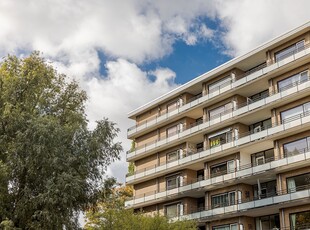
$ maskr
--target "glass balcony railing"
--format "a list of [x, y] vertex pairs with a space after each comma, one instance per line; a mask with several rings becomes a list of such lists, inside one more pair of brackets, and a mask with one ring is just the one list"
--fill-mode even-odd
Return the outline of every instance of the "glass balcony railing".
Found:
[[172, 142], [177, 139], [183, 138], [187, 136], [210, 127], [221, 122], [231, 119], [236, 116], [239, 116], [246, 113], [267, 105], [276, 101], [286, 98], [304, 90], [310, 88], [310, 80], [303, 82], [297, 82], [291, 85], [291, 87], [284, 90], [280, 92], [269, 92], [269, 96], [267, 97], [264, 95], [261, 100], [252, 101], [248, 100], [246, 103], [237, 105], [236, 109], [226, 111], [221, 113], [217, 116], [212, 117], [212, 119], [208, 121], [194, 123], [190, 125], [183, 128], [182, 132], [178, 131], [175, 135], [172, 135], [168, 137], [165, 136], [140, 146], [138, 146], [131, 152], [127, 151], [127, 158], [133, 157], [144, 153], [150, 150], [158, 147]]
[[286, 54], [285, 58], [273, 64], [266, 66], [266, 63], [262, 64], [251, 70], [246, 72], [242, 75], [238, 76], [238, 80], [234, 81], [229, 81], [224, 83], [211, 91], [206, 95], [200, 94], [194, 97], [187, 101], [183, 106], [175, 107], [173, 111], [169, 111], [169, 113], [165, 112], [163, 114], [154, 116], [129, 128], [128, 133], [129, 136], [137, 132], [145, 129], [161, 122], [175, 115], [185, 111], [196, 106], [229, 90], [233, 90], [258, 78], [273, 70], [291, 62], [304, 56], [309, 54], [308, 49], [310, 46], [309, 44], [302, 47], [300, 47]]
[[236, 167], [225, 172], [225, 174], [222, 172], [215, 174], [205, 175], [203, 179], [188, 180], [184, 180], [181, 184], [172, 189], [166, 189], [156, 190], [146, 193], [141, 194], [133, 197], [126, 201], [126, 206], [131, 206], [136, 204], [143, 203], [149, 201], [155, 200], [180, 193], [184, 194], [184, 193], [211, 185], [220, 184], [233, 180], [238, 179], [239, 183], [243, 178], [247, 178], [258, 173], [264, 172], [268, 170], [279, 169], [294, 163], [301, 163], [299, 162], [307, 163], [310, 159], [310, 148], [303, 148], [296, 151], [295, 155], [275, 157], [268, 158], [268, 162], [263, 163], [258, 165], [254, 163], [252, 164], [247, 164]]

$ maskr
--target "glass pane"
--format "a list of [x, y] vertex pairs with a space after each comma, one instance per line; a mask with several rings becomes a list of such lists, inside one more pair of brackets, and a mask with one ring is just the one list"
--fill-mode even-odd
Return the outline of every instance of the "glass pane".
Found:
[[177, 101], [170, 104], [167, 105], [167, 111], [168, 113], [176, 109], [177, 107], [177, 102]]
[[224, 163], [220, 165], [218, 165], [211, 167], [211, 176], [214, 177], [220, 175], [226, 174], [227, 170], [227, 165], [228, 164]]
[[276, 62], [280, 61], [293, 54], [293, 53], [295, 49], [295, 44], [275, 54], [275, 56]]
[[210, 147], [214, 147], [222, 144], [227, 143], [227, 139], [226, 137], [228, 133], [226, 133], [210, 138]]
[[281, 112], [281, 117], [282, 123], [289, 122], [293, 120], [298, 119], [303, 112], [303, 107], [301, 106], [299, 106], [285, 111], [283, 112]]
[[268, 120], [263, 121], [263, 129], [265, 129], [270, 128], [272, 123], [270, 118], [269, 120], [268, 118]]
[[297, 52], [303, 50], [305, 45], [305, 40], [303, 40], [301, 41], [296, 43], [296, 46]]
[[294, 180], [295, 185], [297, 189], [298, 190], [302, 190], [309, 187], [310, 183], [310, 173], [306, 173], [308, 174], [305, 174], [293, 177], [288, 179], [288, 183], [290, 183], [291, 180]]
[[222, 107], [219, 107], [213, 110], [209, 111], [209, 113], [210, 119], [214, 118], [213, 119], [219, 116], [225, 111], [225, 106], [220, 106]]
[[229, 195], [229, 205], [234, 205], [235, 203], [235, 192], [230, 192]]
[[234, 172], [235, 166], [234, 161], [228, 161], [227, 164], [227, 171], [230, 172]]
[[260, 157], [256, 158], [256, 165], [261, 165], [265, 163], [265, 159], [263, 155], [262, 157]]
[[298, 154], [299, 154], [300, 151], [304, 151], [307, 147], [307, 143], [306, 138], [304, 138], [284, 145], [284, 152], [286, 156], [292, 156]]
[[177, 132], [177, 128], [178, 126], [177, 125], [168, 129], [167, 130], [167, 136], [169, 137], [175, 135]]
[[274, 150], [272, 149], [268, 150], [266, 150], [265, 153], [265, 158], [266, 162], [269, 162], [273, 160], [274, 156]]
[[166, 179], [167, 185], [167, 190], [173, 189], [177, 187], [177, 177], [175, 176], [173, 177], [171, 177]]
[[304, 112], [307, 116], [309, 114], [310, 110], [310, 102], [309, 103], [305, 103], [303, 106], [304, 108]]
[[294, 86], [303, 80], [304, 79], [300, 79], [300, 74], [297, 74], [288, 78], [278, 82], [279, 91], [281, 92], [281, 91], [285, 90]]
[[301, 72], [300, 75], [300, 82], [304, 82], [308, 80], [308, 73], [306, 70], [305, 72]]
[[297, 213], [293, 214], [290, 215], [290, 225], [291, 229], [299, 230], [304, 229], [310, 229], [310, 211], [306, 211], [306, 212]]
[[178, 155], [176, 151], [168, 154], [167, 155], [167, 161], [170, 162], [174, 161], [178, 159]]
[[177, 204], [173, 204], [173, 205], [166, 206], [166, 214], [168, 218], [176, 217], [178, 213], [177, 212]]
[[229, 76], [227, 77], [209, 85], [208, 88], [210, 93], [214, 92], [214, 91], [218, 90], [222, 87], [223, 87], [229, 84], [231, 81], [232, 80], [231, 76]]
[[297, 213], [296, 216], [296, 229], [309, 229], [310, 227], [310, 211], [306, 211], [308, 212]]

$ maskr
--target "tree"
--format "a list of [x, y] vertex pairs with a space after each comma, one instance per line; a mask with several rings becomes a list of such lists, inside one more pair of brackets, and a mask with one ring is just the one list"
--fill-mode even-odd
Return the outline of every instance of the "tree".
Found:
[[196, 230], [196, 223], [193, 221], [181, 221], [171, 222], [165, 217], [157, 214], [153, 215], [147, 215], [143, 213], [135, 213], [133, 209], [125, 209], [124, 204], [125, 200], [132, 197], [132, 188], [129, 186], [122, 186], [121, 184], [117, 183], [115, 178], [107, 178], [104, 182], [102, 189], [102, 201], [98, 203], [96, 209], [89, 210], [86, 214], [88, 221], [85, 227], [88, 230], [130, 230], [134, 229], [163, 230]]
[[97, 122], [97, 126], [93, 130], [89, 130], [85, 111], [86, 93], [80, 89], [76, 82], [68, 80], [65, 75], [59, 73], [36, 52], [21, 60], [14, 56], [8, 56], [0, 64], [0, 200], [0, 221], [4, 225], [20, 229], [78, 229], [77, 219], [80, 211], [87, 209], [96, 203], [99, 197], [99, 191], [98, 187], [107, 166], [114, 161], [119, 159], [119, 155], [122, 150], [120, 143], [115, 143], [114, 140], [119, 130], [114, 123], [106, 119]]

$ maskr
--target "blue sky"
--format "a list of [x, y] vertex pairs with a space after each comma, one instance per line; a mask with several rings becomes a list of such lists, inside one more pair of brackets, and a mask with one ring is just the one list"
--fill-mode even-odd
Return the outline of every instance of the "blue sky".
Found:
[[159, 67], [166, 67], [172, 69], [176, 73], [176, 77], [175, 82], [178, 84], [183, 84], [204, 73], [222, 64], [231, 59], [231, 57], [224, 55], [220, 49], [214, 46], [211, 42], [207, 41], [200, 42], [196, 45], [188, 45], [182, 41], [177, 41], [173, 46], [174, 52], [158, 61], [154, 61], [148, 64], [143, 65], [140, 67], [144, 70], [155, 69]]
[[[135, 123], [127, 117], [127, 113], [211, 69], [224, 63], [230, 59], [249, 51], [259, 45], [310, 20], [310, 0], [300, 0], [298, 5], [294, 0], [216, 0], [169, 0], [115, 0], [111, 1], [93, 0], [83, 1], [69, 0], [65, 1], [33, 0], [24, 1], [14, 0], [1, 0], [0, 5], [0, 58], [9, 54], [24, 56], [35, 50], [41, 51], [43, 56], [61, 72], [78, 81], [82, 89], [86, 91], [89, 97], [86, 107], [90, 128], [94, 127], [95, 121], [106, 117], [117, 123], [121, 131], [117, 139], [123, 143], [124, 150], [128, 150], [130, 146], [126, 130]], [[124, 151], [120, 161], [109, 167], [107, 173], [116, 177], [120, 181], [124, 182], [127, 168]], [[298, 12], [297, 16], [291, 12]]]

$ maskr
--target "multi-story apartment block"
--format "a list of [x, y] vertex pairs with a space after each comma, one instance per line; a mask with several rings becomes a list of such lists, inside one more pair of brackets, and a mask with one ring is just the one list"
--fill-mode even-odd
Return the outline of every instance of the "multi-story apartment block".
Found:
[[304, 25], [275, 39], [200, 76], [172, 91], [131, 112], [128, 118], [135, 119], [136, 125], [128, 129], [128, 138], [134, 141], [134, 147], [127, 154], [127, 161], [134, 163], [135, 170], [133, 175], [127, 175], [126, 184], [134, 186], [134, 197], [126, 202], [126, 206], [142, 211], [147, 214], [158, 213], [165, 215], [173, 220], [180, 219], [193, 219], [197, 221], [199, 229], [220, 230], [310, 229], [310, 45], [310, 21]]

